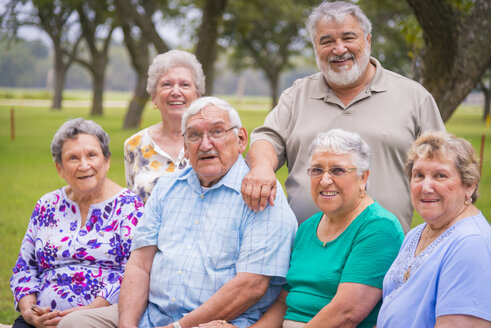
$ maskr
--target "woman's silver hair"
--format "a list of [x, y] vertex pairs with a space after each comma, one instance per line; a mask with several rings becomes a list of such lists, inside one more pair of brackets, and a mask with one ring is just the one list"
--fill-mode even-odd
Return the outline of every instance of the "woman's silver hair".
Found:
[[442, 131], [429, 131], [424, 133], [414, 141], [408, 151], [408, 156], [405, 166], [406, 173], [410, 182], [412, 178], [412, 170], [415, 162], [419, 159], [432, 159], [437, 160], [442, 159], [446, 160], [455, 157], [454, 165], [460, 174], [462, 183], [466, 186], [470, 186], [475, 183], [476, 187], [471, 197], [473, 203], [479, 198], [478, 190], [478, 186], [480, 179], [480, 170], [475, 150], [469, 142], [452, 134]]
[[187, 68], [192, 73], [194, 84], [199, 97], [205, 93], [205, 78], [201, 64], [197, 59], [195, 55], [185, 51], [177, 50], [171, 50], [162, 54], [158, 55], [154, 58], [152, 63], [149, 67], [148, 72], [147, 86], [146, 90], [152, 97], [156, 90], [157, 84], [160, 77], [168, 72], [171, 68], [182, 67]]
[[[183, 134], [186, 130], [186, 124], [188, 119], [192, 116], [197, 114], [202, 111], [205, 107], [209, 105], [213, 105], [227, 112], [229, 116], [230, 122], [232, 127], [240, 128], [242, 126], [241, 122], [240, 117], [236, 109], [234, 108], [226, 101], [216, 97], [201, 97], [192, 102], [190, 106], [186, 109], [183, 115], [182, 120], [181, 130]], [[234, 129], [237, 136], [238, 134], [237, 129]]]
[[65, 122], [57, 131], [54, 136], [51, 143], [51, 153], [54, 161], [61, 165], [62, 163], [62, 150], [64, 143], [67, 139], [74, 139], [79, 134], [86, 134], [91, 135], [97, 138], [101, 147], [101, 149], [105, 159], [109, 159], [111, 155], [109, 147], [110, 138], [100, 125], [91, 120], [86, 120], [82, 118], [76, 118]]
[[371, 153], [369, 147], [358, 133], [346, 131], [341, 129], [333, 129], [326, 132], [319, 132], [309, 148], [309, 155], [312, 159], [313, 154], [318, 151], [328, 151], [337, 154], [350, 154], [352, 157], [352, 161], [357, 170], [357, 173], [360, 177], [364, 172], [369, 170], [371, 162]]
[[329, 22], [336, 22], [341, 23], [348, 15], [352, 15], [359, 23], [366, 36], [371, 33], [372, 25], [370, 21], [360, 8], [360, 7], [354, 4], [342, 1], [333, 2], [324, 1], [320, 5], [313, 9], [313, 10], [307, 21], [307, 27], [309, 31], [312, 43], [315, 49], [316, 28], [319, 20], [323, 19]]

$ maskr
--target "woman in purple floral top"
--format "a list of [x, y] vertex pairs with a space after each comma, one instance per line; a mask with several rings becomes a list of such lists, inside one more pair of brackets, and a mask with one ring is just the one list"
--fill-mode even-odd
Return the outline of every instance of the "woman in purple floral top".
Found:
[[131, 240], [134, 229], [143, 212], [143, 204], [139, 197], [127, 189], [123, 188], [106, 177], [110, 164], [109, 137], [97, 123], [79, 118], [64, 123], [54, 136], [51, 146], [51, 150], [58, 173], [67, 182], [67, 186], [46, 194], [37, 202], [31, 217], [10, 282], [17, 309], [21, 314], [14, 323], [14, 327], [55, 327], [63, 316], [76, 310], [106, 306], [118, 302], [120, 287], [125, 266], [130, 254]]

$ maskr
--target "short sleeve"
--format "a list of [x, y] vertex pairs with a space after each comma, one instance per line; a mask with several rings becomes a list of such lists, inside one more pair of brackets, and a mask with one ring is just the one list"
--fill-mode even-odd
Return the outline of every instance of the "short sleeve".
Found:
[[[261, 212], [254, 213], [253, 211], [247, 210], [250, 214], [245, 223], [240, 250], [239, 257], [236, 263], [236, 268], [237, 272], [246, 272], [259, 274], [274, 277], [284, 278], [288, 270], [292, 245], [297, 227], [297, 221], [287, 202], [280, 185], [278, 187], [279, 193], [276, 206], [269, 206]], [[280, 284], [286, 282], [282, 278]]]
[[384, 218], [378, 218], [369, 222], [362, 227], [354, 241], [351, 251], [344, 267], [340, 282], [347, 282], [358, 283], [367, 285], [382, 289], [383, 279], [385, 275], [398, 253], [404, 237], [402, 229], [398, 229], [396, 225], [392, 220]]
[[163, 176], [159, 181], [155, 187], [146, 203], [143, 218], [139, 223], [136, 229], [132, 245], [132, 250], [144, 247], [158, 244], [158, 237], [159, 231], [162, 221], [162, 211], [160, 199], [160, 195], [162, 194], [162, 186], [165, 186], [165, 182], [161, 180], [168, 180], [166, 176]]
[[136, 160], [135, 152], [134, 151], [136, 147], [134, 137], [129, 137], [124, 143], [124, 158], [125, 178], [127, 189], [134, 190], [134, 181], [135, 169], [134, 167]]
[[458, 314], [475, 316], [487, 320], [491, 320], [491, 308], [490, 304], [491, 296], [491, 241], [485, 238], [481, 235], [473, 235], [462, 239], [455, 243], [446, 255], [441, 267], [440, 277], [437, 288], [436, 313], [436, 317], [444, 315]]
[[263, 125], [254, 129], [251, 135], [251, 146], [255, 141], [262, 140], [266, 140], [272, 144], [278, 157], [278, 169], [286, 162], [286, 146], [285, 142], [289, 133], [288, 130], [292, 116], [292, 112], [294, 87], [290, 87], [281, 94], [278, 104], [267, 116]]
[[431, 94], [427, 93], [426, 97], [422, 97], [423, 101], [420, 107], [420, 130], [418, 136], [424, 132], [429, 131], [441, 131], [439, 130], [445, 131], [445, 127], [440, 114], [439, 110], [435, 101]]

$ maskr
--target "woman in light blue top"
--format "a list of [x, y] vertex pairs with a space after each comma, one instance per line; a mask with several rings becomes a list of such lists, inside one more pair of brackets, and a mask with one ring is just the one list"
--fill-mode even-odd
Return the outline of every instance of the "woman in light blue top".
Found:
[[383, 304], [377, 319], [377, 327], [491, 327], [491, 227], [482, 214], [473, 204], [479, 196], [477, 192], [480, 173], [474, 150], [469, 142], [444, 132], [428, 132], [417, 139], [409, 150], [406, 171], [409, 178], [412, 205], [425, 221], [408, 233], [397, 258], [385, 276], [383, 286]]

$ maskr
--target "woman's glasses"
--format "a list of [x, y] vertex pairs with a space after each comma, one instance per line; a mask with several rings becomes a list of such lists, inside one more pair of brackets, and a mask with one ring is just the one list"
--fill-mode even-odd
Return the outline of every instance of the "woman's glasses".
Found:
[[331, 177], [335, 178], [339, 178], [344, 176], [347, 174], [352, 172], [356, 170], [356, 168], [348, 168], [336, 167], [328, 168], [326, 171], [324, 168], [318, 167], [311, 167], [307, 169], [307, 174], [312, 178], [318, 178], [322, 176], [327, 172]]

